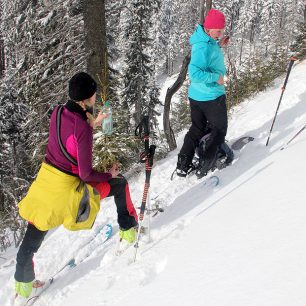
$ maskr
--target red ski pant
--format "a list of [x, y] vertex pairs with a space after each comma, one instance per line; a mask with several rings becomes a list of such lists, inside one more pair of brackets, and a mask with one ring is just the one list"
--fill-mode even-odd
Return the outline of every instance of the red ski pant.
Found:
[[129, 188], [127, 181], [123, 176], [111, 179], [107, 182], [95, 183], [90, 183], [100, 194], [101, 200], [107, 197], [114, 196], [114, 200], [116, 205], [118, 218], [117, 220], [120, 228], [124, 230], [130, 229], [132, 227], [137, 226], [138, 217], [135, 209], [131, 199]]

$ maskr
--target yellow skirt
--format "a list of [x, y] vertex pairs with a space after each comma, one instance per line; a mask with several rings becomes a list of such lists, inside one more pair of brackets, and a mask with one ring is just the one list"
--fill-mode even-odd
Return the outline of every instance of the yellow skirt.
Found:
[[65, 173], [45, 163], [43, 163], [34, 182], [32, 184], [26, 196], [19, 202], [19, 213], [22, 218], [34, 224], [40, 230], [45, 231], [63, 224], [66, 229], [73, 230], [90, 229], [93, 225], [100, 206], [100, 195], [93, 187], [83, 182], [77, 177]]

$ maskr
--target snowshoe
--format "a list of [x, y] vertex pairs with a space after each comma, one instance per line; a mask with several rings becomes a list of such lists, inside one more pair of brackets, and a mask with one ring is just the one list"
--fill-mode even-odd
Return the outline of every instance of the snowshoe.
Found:
[[208, 160], [205, 156], [205, 152], [207, 148], [207, 144], [209, 141], [210, 133], [204, 136], [200, 141], [199, 145], [196, 149], [196, 153], [198, 157], [195, 163], [196, 171], [196, 175], [199, 179], [207, 175], [208, 172], [217, 169], [221, 170], [227, 166], [232, 162], [234, 158], [234, 154], [231, 148], [224, 142], [218, 147], [217, 152], [214, 158]]
[[216, 163], [217, 157], [216, 155], [211, 159], [200, 159], [198, 167], [195, 174], [196, 174], [197, 178], [200, 179], [205, 176], [206, 176], [209, 171], [214, 171], [216, 168]]
[[224, 143], [220, 145], [219, 150], [217, 154], [217, 158], [215, 163], [215, 167], [220, 170], [231, 164], [234, 158], [234, 154], [232, 149], [225, 143]]

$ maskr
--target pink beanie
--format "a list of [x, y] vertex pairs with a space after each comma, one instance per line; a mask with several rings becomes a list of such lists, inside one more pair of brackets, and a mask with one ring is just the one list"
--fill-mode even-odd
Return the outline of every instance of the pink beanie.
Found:
[[225, 18], [224, 14], [220, 11], [215, 9], [210, 9], [205, 19], [204, 24], [204, 28], [211, 29], [224, 29], [225, 27]]

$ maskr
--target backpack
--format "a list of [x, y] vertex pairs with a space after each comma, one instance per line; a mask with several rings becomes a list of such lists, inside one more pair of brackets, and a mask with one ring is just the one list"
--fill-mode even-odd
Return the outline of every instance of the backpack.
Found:
[[[217, 156], [216, 159], [215, 164], [212, 170], [216, 168], [221, 169], [225, 168], [225, 167], [231, 163], [234, 158], [234, 154], [232, 150], [225, 141], [218, 148]], [[209, 130], [208, 133], [204, 135], [201, 139], [199, 143], [199, 145], [195, 150], [195, 156], [193, 160], [193, 163], [196, 169], [198, 168], [201, 161], [205, 159], [205, 152], [207, 147], [210, 143], [211, 137], [211, 133]]]

